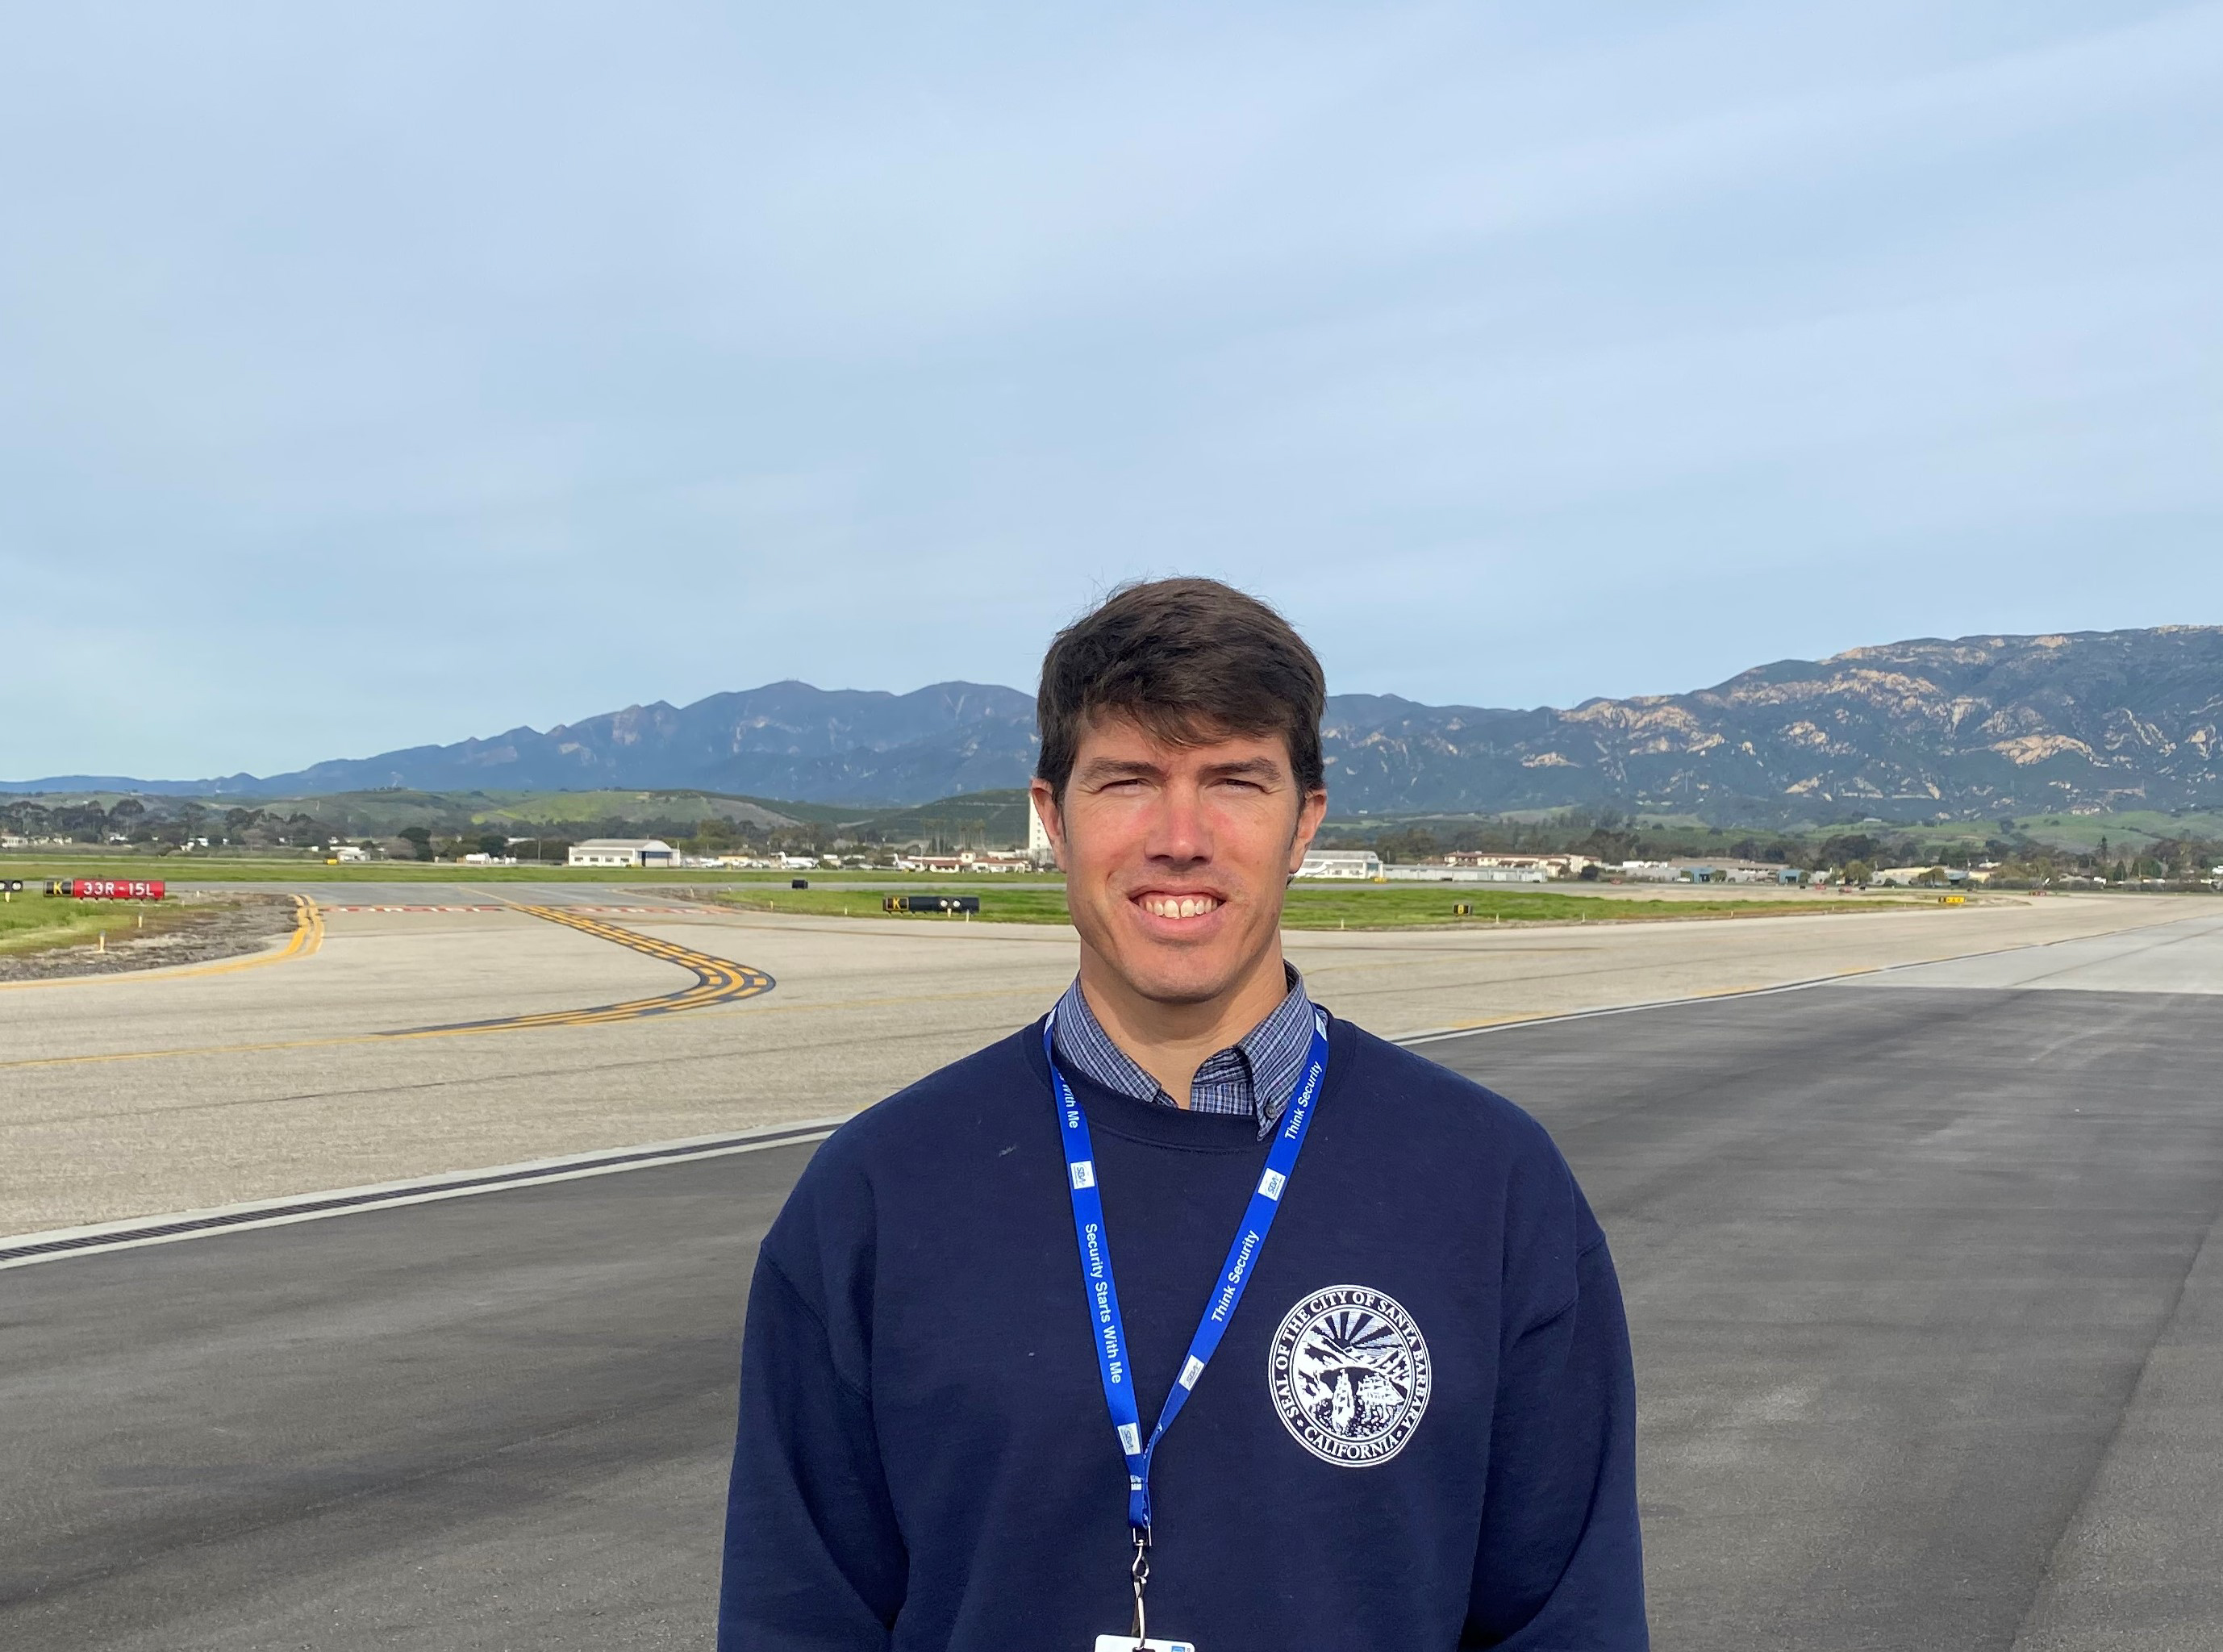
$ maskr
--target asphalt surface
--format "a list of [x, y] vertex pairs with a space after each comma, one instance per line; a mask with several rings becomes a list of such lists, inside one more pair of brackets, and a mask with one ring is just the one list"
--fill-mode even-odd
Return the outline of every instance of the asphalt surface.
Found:
[[[1426, 1047], [1528, 1106], [1568, 1151], [1616, 1248], [1640, 1367], [1642, 1480], [1655, 1634], [1661, 1649], [2211, 1649], [2223, 1644], [2223, 1119], [2215, 1075], [2223, 1069], [2223, 924], [2202, 918], [2089, 957], [2052, 948], [2005, 956], [2032, 978], [2066, 961], [2082, 987], [1966, 985], [1966, 962], [1848, 985], [1499, 1030]], [[696, 1647], [708, 1644], [740, 1308], [753, 1246], [809, 1151], [790, 1148], [0, 1272], [0, 1643], [17, 1652], [119, 1649]]]
[[[1074, 937], [1061, 926], [814, 917], [702, 909], [664, 897], [583, 884], [347, 885], [322, 887], [312, 924], [281, 954], [130, 977], [0, 984], [0, 1236], [741, 1131], [854, 1111], [1040, 1013], [1072, 978]], [[1292, 934], [1289, 952], [1321, 1000], [1388, 1036], [1735, 989], [2127, 931], [2223, 906], [2212, 898], [2091, 896], [1955, 908], [1902, 906], [1836, 917], [1803, 912], [1719, 921]]]

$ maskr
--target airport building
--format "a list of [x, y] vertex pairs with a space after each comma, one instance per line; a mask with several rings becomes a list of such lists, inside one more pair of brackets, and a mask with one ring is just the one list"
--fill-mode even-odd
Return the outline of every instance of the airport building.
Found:
[[1936, 863], [1927, 865], [1882, 867], [1874, 872], [1873, 881], [1880, 886], [1911, 886], [1926, 884], [1957, 886], [1973, 881], [1980, 884], [1989, 881], [1989, 872], [1974, 872], [1965, 867], [1949, 867]]
[[1593, 863], [1593, 857], [1572, 853], [1529, 854], [1492, 851], [1453, 851], [1445, 855], [1445, 863], [1452, 867], [1481, 869], [1540, 869], [1546, 878], [1569, 878], [1579, 876], [1583, 869]]
[[1469, 865], [1422, 864], [1390, 866], [1381, 874], [1388, 881], [1421, 881], [1462, 884], [1495, 883], [1499, 884], [1541, 884], [1549, 880], [1549, 873], [1539, 865], [1474, 866]]
[[671, 867], [677, 861], [674, 848], [661, 840], [595, 839], [575, 844], [570, 850], [568, 864], [572, 867]]
[[1627, 861], [1615, 864], [1601, 864], [1602, 873], [1616, 880], [1644, 882], [1685, 882], [1695, 884], [1763, 884], [1798, 885], [1808, 877], [1800, 869], [1775, 862], [1732, 861]]
[[1036, 863], [1027, 853], [969, 849], [954, 854], [944, 854], [916, 853], [898, 855], [894, 862], [898, 870], [944, 873], [1027, 872], [1034, 869]]
[[1048, 867], [1055, 865], [1055, 853], [1049, 833], [1030, 796], [1028, 805], [1028, 838], [1025, 853], [1031, 864], [1037, 867]]
[[1307, 854], [1296, 875], [1301, 878], [1374, 880], [1383, 877], [1382, 864], [1378, 854], [1372, 851], [1313, 850]]

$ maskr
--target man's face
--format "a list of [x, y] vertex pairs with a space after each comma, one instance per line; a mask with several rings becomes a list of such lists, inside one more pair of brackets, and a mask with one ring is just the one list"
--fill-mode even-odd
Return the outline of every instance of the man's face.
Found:
[[1282, 737], [1231, 735], [1194, 747], [1165, 744], [1129, 719], [1093, 719], [1084, 731], [1061, 805], [1039, 780], [1033, 791], [1067, 878], [1067, 902], [1084, 943], [1132, 992], [1161, 1004], [1200, 1004], [1239, 987], [1275, 944], [1287, 880], [1297, 869], [1326, 810], [1325, 790], [1300, 791]]

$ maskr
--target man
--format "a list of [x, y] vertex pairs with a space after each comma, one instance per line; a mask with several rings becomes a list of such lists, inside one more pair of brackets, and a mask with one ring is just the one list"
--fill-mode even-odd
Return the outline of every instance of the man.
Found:
[[1647, 1644], [1634, 1474], [1634, 1385], [1622, 1310], [1605, 1241], [1543, 1130], [1500, 1097], [1315, 1008], [1280, 949], [1282, 895], [1324, 817], [1321, 668], [1301, 639], [1265, 605], [1216, 582], [1180, 578], [1124, 589], [1056, 638], [1042, 667], [1035, 804], [1055, 848], [1080, 945], [1079, 978], [1047, 1019], [933, 1075], [847, 1124], [821, 1149], [763, 1244], [748, 1307], [720, 1626], [722, 1652], [1055, 1652], [1191, 1643], [1201, 1652], [1449, 1652], [1462, 1646], [1622, 1651]]

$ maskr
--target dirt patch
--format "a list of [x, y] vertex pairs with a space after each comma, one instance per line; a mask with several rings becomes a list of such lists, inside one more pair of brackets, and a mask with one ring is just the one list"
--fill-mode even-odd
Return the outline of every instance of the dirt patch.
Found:
[[145, 910], [145, 929], [137, 927], [142, 908], [118, 907], [104, 949], [97, 941], [75, 936], [66, 943], [0, 954], [0, 982], [131, 972], [221, 960], [259, 952], [295, 927], [297, 909], [292, 898], [275, 894], [192, 892]]

